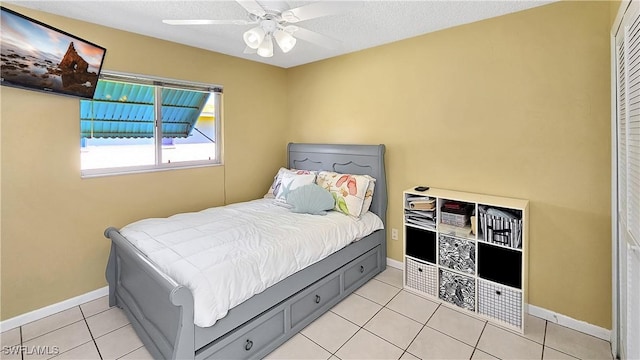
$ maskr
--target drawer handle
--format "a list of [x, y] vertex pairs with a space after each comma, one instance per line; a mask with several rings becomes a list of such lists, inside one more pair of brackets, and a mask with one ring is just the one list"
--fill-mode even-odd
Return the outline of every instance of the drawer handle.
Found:
[[423, 272], [423, 269], [422, 268], [418, 268], [418, 270], [419, 272]]
[[365, 269], [365, 268], [362, 264], [360, 267], [360, 273], [364, 273]]
[[315, 303], [318, 304], [321, 302], [321, 297], [318, 295], [316, 295], [315, 299]]
[[253, 344], [253, 342], [251, 340], [247, 339], [245, 346], [245, 350], [248, 351], [252, 348]]

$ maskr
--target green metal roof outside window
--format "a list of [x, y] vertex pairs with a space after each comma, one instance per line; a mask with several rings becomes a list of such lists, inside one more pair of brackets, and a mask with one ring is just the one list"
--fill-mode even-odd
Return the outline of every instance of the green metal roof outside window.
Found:
[[[80, 109], [81, 131], [81, 137], [86, 138], [154, 138], [154, 86], [101, 80], [97, 84], [94, 100], [81, 100]], [[162, 130], [164, 138], [183, 138], [189, 136], [203, 109], [209, 97], [209, 93], [189, 90], [181, 90], [169, 88], [162, 88]]]

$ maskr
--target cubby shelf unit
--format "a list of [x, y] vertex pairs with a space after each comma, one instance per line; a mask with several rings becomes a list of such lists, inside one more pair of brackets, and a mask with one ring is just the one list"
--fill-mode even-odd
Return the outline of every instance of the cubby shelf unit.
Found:
[[404, 219], [403, 224], [404, 258], [404, 287], [408, 290], [423, 296], [434, 298], [446, 305], [464, 309], [480, 317], [507, 328], [524, 333], [525, 306], [527, 301], [529, 201], [525, 200], [432, 188], [421, 192], [411, 188], [403, 192]]

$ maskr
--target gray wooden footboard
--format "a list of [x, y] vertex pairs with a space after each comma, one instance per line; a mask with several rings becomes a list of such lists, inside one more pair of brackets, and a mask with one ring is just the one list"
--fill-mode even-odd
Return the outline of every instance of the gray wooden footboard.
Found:
[[[193, 297], [190, 291], [166, 275], [114, 228], [107, 228], [104, 235], [112, 241], [106, 273], [109, 289], [109, 304], [123, 309], [135, 330], [154, 359], [262, 358], [385, 268], [386, 264], [386, 230], [379, 230], [320, 261], [290, 276], [232, 309], [212, 327], [202, 328], [194, 325]], [[377, 180], [371, 210], [386, 223], [387, 198], [384, 159], [385, 145], [288, 144], [289, 167], [312, 170], [329, 170], [345, 173], [372, 175]]]
[[109, 284], [109, 306], [120, 306], [126, 313], [132, 325], [154, 359], [166, 358], [171, 359], [193, 359], [195, 351], [194, 344], [194, 335], [193, 298], [190, 290], [180, 285], [160, 271], [155, 264], [150, 261], [126, 240], [115, 228], [108, 228], [104, 235], [112, 240], [111, 249], [106, 272], [106, 277]]

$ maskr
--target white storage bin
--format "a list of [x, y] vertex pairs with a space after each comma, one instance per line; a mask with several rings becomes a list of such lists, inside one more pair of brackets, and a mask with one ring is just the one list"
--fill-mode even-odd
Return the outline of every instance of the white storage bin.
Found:
[[436, 297], [438, 292], [437, 270], [435, 266], [413, 260], [409, 258], [405, 258], [406, 281], [406, 285], [411, 288]]
[[514, 326], [518, 328], [522, 328], [522, 292], [479, 279], [478, 282], [478, 312], [489, 317], [496, 319]]

